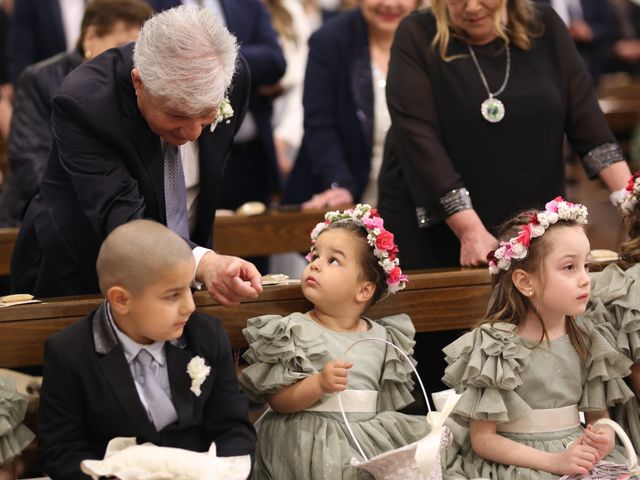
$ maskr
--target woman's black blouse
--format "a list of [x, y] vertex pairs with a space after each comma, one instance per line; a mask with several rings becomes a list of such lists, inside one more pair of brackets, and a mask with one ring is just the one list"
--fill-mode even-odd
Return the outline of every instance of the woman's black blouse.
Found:
[[[452, 38], [448, 53], [462, 57], [445, 63], [430, 45], [437, 29], [431, 11], [416, 12], [405, 19], [398, 28], [393, 45], [387, 87], [387, 101], [392, 119], [380, 179], [380, 206], [394, 204], [399, 190], [408, 188], [413, 205], [405, 207], [431, 209], [445, 193], [463, 186], [469, 190], [473, 205], [486, 227], [491, 230], [520, 209], [544, 206], [545, 202], [564, 192], [563, 138], [566, 134], [574, 150], [582, 158], [615, 141], [597, 102], [591, 80], [563, 23], [550, 7], [540, 6], [538, 10], [543, 30], [533, 41], [532, 49], [523, 50], [512, 45], [510, 77], [505, 90], [498, 98], [505, 104], [506, 114], [502, 122], [491, 124], [482, 117], [480, 105], [488, 96], [464, 40]], [[504, 79], [507, 61], [504, 41], [499, 39], [482, 46], [473, 47], [492, 93], [498, 90]]]

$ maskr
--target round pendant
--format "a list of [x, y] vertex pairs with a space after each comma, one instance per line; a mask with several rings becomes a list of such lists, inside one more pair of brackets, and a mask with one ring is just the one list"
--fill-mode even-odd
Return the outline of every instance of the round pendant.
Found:
[[505, 108], [503, 103], [499, 99], [490, 97], [485, 100], [481, 105], [481, 112], [483, 117], [488, 121], [492, 123], [496, 123], [501, 121], [505, 115]]

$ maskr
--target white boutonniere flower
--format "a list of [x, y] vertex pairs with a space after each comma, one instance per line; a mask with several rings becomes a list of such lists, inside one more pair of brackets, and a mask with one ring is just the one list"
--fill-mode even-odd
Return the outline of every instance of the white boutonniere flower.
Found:
[[211, 124], [210, 130], [212, 133], [220, 122], [230, 123], [230, 118], [232, 118], [234, 114], [233, 108], [228, 97], [225, 96], [218, 108], [218, 113], [215, 122]]
[[195, 355], [187, 365], [187, 372], [192, 381], [190, 389], [197, 396], [201, 396], [201, 386], [211, 371], [211, 367], [206, 364], [203, 358]]

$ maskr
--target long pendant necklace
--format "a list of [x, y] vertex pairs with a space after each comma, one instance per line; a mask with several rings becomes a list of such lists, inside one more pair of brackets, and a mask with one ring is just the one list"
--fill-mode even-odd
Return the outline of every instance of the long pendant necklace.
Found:
[[467, 44], [470, 53], [476, 68], [479, 74], [488, 95], [488, 98], [481, 103], [481, 114], [486, 120], [492, 123], [500, 122], [505, 117], [505, 108], [503, 102], [496, 98], [499, 95], [505, 90], [509, 79], [511, 62], [510, 49], [509, 45], [506, 46], [506, 50], [507, 62], [505, 76], [504, 80], [499, 90], [493, 93], [490, 91], [488, 83], [485, 76], [482, 71], [473, 49], [471, 45]]

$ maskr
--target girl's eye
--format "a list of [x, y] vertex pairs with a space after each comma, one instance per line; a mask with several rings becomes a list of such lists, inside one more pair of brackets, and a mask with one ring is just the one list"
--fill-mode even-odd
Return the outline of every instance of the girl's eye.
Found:
[[590, 263], [585, 263], [584, 265], [585, 271], [589, 272], [590, 268]]
[[332, 265], [339, 265], [339, 261], [335, 257], [331, 257], [329, 260], [329, 264]]
[[179, 293], [177, 292], [166, 297], [167, 300], [174, 301], [178, 299], [179, 297]]
[[572, 270], [575, 268], [573, 264], [567, 264], [569, 265], [565, 265], [564, 269], [567, 270], [571, 271]]

